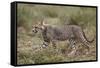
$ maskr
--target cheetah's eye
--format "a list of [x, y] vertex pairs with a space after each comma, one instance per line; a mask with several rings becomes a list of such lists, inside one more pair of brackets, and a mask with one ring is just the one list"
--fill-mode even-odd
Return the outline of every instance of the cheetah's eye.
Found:
[[34, 27], [37, 28], [39, 27]]

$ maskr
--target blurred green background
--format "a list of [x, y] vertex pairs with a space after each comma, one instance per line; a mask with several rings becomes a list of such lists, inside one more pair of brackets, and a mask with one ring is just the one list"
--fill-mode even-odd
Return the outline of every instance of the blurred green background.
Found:
[[78, 47], [76, 55], [70, 57], [66, 55], [69, 53], [70, 49], [68, 42], [62, 41], [64, 42], [57, 42], [57, 49], [55, 49], [51, 46], [52, 44], [45, 49], [40, 49], [41, 45], [43, 41], [42, 36], [40, 32], [38, 33], [34, 36], [32, 32], [32, 25], [36, 25], [37, 23], [43, 19], [45, 20], [47, 24], [59, 26], [67, 24], [73, 24], [81, 26], [83, 28], [87, 38], [90, 40], [91, 39], [95, 36], [96, 36], [96, 8], [90, 7], [84, 7], [66, 6], [59, 6], [45, 5], [27, 4], [18, 4], [17, 7], [17, 44], [18, 42], [17, 49], [17, 64], [33, 64], [50, 63], [63, 62], [78, 61], [91, 60], [95, 60], [96, 58], [96, 40], [91, 44], [90, 45], [90, 54], [86, 55], [84, 53], [85, 48], [81, 46], [83, 44], [78, 44], [77, 47]]

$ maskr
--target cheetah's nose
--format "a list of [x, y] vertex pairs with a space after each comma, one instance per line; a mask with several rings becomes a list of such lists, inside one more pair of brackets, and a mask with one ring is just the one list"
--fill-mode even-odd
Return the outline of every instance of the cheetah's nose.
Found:
[[36, 30], [32, 30], [32, 32], [37, 33], [37, 31]]

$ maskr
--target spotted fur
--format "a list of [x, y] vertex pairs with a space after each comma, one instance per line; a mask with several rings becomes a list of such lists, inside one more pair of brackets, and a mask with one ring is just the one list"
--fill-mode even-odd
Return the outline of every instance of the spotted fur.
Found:
[[35, 26], [33, 28], [33, 32], [38, 32], [38, 30], [41, 30], [42, 36], [44, 41], [43, 44], [44, 46], [42, 47], [44, 47], [48, 46], [50, 42], [51, 42], [54, 47], [56, 47], [56, 43], [54, 42], [59, 41], [64, 41], [69, 40], [71, 47], [75, 48], [76, 41], [81, 42], [89, 51], [89, 43], [93, 42], [94, 40], [94, 39], [90, 41], [88, 40], [87, 39], [85, 35], [85, 34], [80, 26], [75, 25], [71, 25], [61, 26], [59, 27], [55, 26], [45, 25], [42, 23], [41, 25]]

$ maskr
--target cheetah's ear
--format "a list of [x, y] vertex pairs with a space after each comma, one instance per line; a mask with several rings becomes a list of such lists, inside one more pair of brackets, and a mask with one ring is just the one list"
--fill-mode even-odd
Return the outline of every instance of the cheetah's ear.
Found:
[[43, 25], [45, 25], [45, 23], [44, 19], [43, 19], [40, 24]]
[[47, 22], [43, 19], [40, 23], [41, 26], [44, 26], [49, 25], [45, 23]]

